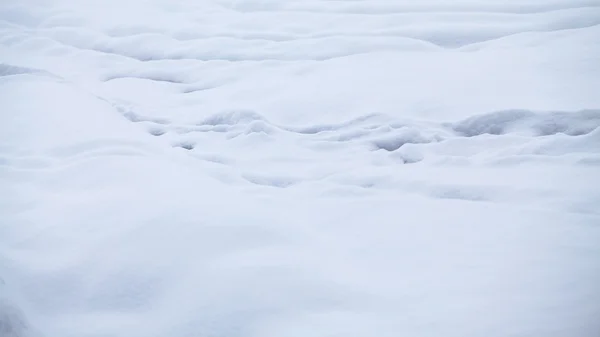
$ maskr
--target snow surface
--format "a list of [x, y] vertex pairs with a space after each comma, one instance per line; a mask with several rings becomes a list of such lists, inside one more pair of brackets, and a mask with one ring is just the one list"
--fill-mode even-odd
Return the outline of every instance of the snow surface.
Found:
[[600, 337], [600, 35], [600, 0], [406, 0], [340, 1], [226, 0], [184, 1], [152, 0], [3, 0], [0, 4], [0, 336], [5, 337], [201, 337], [205, 336], [310, 337], [332, 336], [491, 337]]

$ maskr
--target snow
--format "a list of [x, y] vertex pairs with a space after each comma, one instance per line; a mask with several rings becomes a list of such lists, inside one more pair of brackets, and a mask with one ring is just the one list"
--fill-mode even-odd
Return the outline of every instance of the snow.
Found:
[[155, 0], [3, 0], [0, 9], [0, 337], [318, 336], [595, 337], [600, 333], [600, 97], [600, 0], [509, 0], [339, 1], [229, 0], [177, 1]]

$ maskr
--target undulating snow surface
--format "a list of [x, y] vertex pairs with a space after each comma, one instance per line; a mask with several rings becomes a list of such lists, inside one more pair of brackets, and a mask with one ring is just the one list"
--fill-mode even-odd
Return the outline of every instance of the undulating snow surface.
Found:
[[2, 0], [0, 8], [0, 337], [328, 337], [595, 337], [600, 335], [600, 0], [375, 0], [371, 1], [193, 0]]

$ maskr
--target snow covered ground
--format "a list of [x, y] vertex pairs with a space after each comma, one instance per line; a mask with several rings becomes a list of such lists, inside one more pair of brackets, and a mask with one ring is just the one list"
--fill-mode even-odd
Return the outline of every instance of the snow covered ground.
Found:
[[193, 0], [2, 0], [0, 8], [0, 337], [55, 337], [334, 337], [600, 337], [600, 0], [375, 0], [369, 1]]

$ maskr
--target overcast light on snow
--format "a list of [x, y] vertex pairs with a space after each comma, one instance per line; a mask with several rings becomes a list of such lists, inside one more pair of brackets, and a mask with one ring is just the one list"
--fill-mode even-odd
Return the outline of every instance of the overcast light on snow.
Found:
[[600, 337], [600, 0], [176, 0], [1, 0], [0, 5], [0, 337]]

